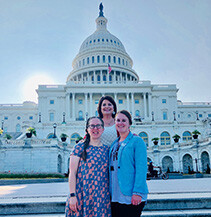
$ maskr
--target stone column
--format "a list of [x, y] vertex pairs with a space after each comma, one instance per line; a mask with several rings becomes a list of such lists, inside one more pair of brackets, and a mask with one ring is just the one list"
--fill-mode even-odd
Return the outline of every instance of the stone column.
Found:
[[123, 83], [123, 75], [122, 74], [124, 73], [120, 72], [120, 75], [121, 83]]
[[148, 117], [149, 117], [152, 111], [151, 104], [152, 96], [151, 98], [151, 93], [148, 93], [148, 104], [149, 108], [148, 113]]
[[132, 106], [132, 119], [135, 115], [134, 108], [134, 93], [131, 93], [131, 98], [132, 104], [131, 102]]
[[97, 72], [93, 71], [94, 81], [95, 84], [96, 82], [96, 73]]
[[70, 118], [70, 93], [67, 93], [66, 96], [66, 116], [67, 122]]
[[92, 93], [89, 94], [90, 102], [90, 112], [89, 116], [93, 116], [93, 106]]
[[114, 93], [114, 99], [117, 105], [117, 93]]
[[72, 93], [72, 118], [74, 122], [75, 120], [75, 93]]
[[88, 112], [87, 101], [87, 98], [88, 94], [86, 92], [85, 95], [85, 116]]
[[116, 83], [116, 71], [114, 71], [114, 83]]
[[146, 93], [143, 93], [144, 109], [144, 118], [146, 121], [147, 114], [146, 111], [147, 113], [147, 109], [146, 98]]
[[129, 93], [126, 93], [127, 105], [127, 109], [130, 113], [129, 100]]

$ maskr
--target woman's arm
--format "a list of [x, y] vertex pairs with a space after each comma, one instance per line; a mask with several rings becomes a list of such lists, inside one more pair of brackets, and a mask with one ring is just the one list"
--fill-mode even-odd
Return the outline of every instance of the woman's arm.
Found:
[[[75, 193], [76, 195], [76, 177], [79, 163], [80, 157], [72, 155], [70, 158], [69, 169], [69, 185], [70, 193]], [[76, 212], [78, 207], [78, 204], [76, 196], [72, 197], [71, 196], [69, 202], [70, 206], [70, 209]]]

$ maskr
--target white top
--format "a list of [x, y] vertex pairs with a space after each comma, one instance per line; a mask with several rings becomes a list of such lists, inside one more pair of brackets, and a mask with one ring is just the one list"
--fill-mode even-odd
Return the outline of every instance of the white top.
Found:
[[115, 141], [113, 140], [117, 139], [117, 132], [115, 127], [115, 123], [113, 126], [108, 127], [104, 127], [104, 131], [102, 135], [101, 136], [101, 142], [106, 145], [108, 146], [112, 146], [110, 145]]

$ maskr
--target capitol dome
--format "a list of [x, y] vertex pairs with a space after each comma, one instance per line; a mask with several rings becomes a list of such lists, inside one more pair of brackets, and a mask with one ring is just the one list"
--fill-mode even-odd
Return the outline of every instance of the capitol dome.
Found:
[[73, 69], [69, 75], [67, 79], [67, 83], [73, 82], [76, 83], [84, 82], [97, 83], [101, 83], [101, 81], [109, 83], [117, 82], [120, 83], [124, 82], [129, 81], [137, 82], [139, 80], [138, 76], [132, 68], [133, 62], [129, 55], [127, 53], [121, 41], [107, 30], [107, 20], [103, 14], [103, 7], [101, 3], [98, 19], [97, 17], [96, 22], [96, 31], [91, 35], [84, 40], [79, 50], [79, 52], [73, 61], [72, 64]]

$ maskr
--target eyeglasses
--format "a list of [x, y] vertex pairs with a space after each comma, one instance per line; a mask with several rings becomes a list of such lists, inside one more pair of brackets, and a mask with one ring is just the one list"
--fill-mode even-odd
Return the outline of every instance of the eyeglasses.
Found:
[[87, 128], [94, 129], [96, 127], [98, 129], [102, 128], [104, 126], [102, 124], [98, 124], [96, 125], [92, 124], [87, 126], [89, 127]]

